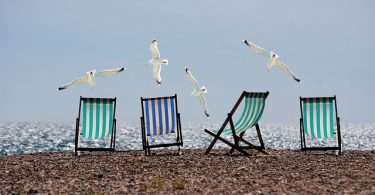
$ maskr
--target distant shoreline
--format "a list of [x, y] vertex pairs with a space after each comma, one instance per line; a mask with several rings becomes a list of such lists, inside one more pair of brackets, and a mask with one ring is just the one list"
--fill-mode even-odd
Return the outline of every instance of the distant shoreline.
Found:
[[145, 157], [143, 151], [129, 151], [109, 153], [101, 152], [84, 153], [79, 157], [74, 156], [74, 152], [46, 152], [31, 154], [0, 156], [0, 194], [21, 193], [95, 193], [156, 193], [163, 194], [178, 193], [199, 194], [234, 193], [284, 193], [291, 194], [295, 193], [310, 194], [333, 193], [370, 194], [375, 192], [375, 150], [362, 151], [352, 150], [344, 151], [343, 155], [336, 156], [331, 152], [310, 152], [306, 154], [297, 150], [269, 150], [273, 155], [266, 156], [250, 150], [253, 156], [247, 157], [239, 154], [227, 155], [225, 150], [215, 150], [209, 155], [204, 155], [204, 149], [187, 149], [182, 151], [182, 156], [175, 156], [176, 150], [155, 150], [155, 156]]

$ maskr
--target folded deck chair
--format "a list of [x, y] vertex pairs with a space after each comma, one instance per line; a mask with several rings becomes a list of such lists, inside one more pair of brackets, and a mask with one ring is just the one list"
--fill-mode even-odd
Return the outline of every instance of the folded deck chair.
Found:
[[[115, 151], [116, 122], [115, 116], [116, 102], [116, 98], [87, 98], [81, 96], [80, 98], [78, 119], [77, 117], [76, 122], [75, 149], [75, 155], [79, 151]], [[101, 148], [97, 147], [80, 147], [81, 138], [90, 141], [94, 140], [103, 139], [107, 137], [110, 137], [110, 142], [108, 147]]]
[[[268, 91], [264, 93], [258, 93], [248, 92], [244, 91], [241, 95], [224, 122], [220, 129], [215, 133], [206, 129], [205, 130], [207, 133], [214, 137], [214, 138], [206, 151], [206, 154], [208, 154], [218, 139], [231, 147], [230, 153], [233, 153], [234, 149], [246, 155], [250, 154], [244, 150], [247, 149], [255, 149], [263, 153], [268, 154], [265, 150], [264, 144], [262, 138], [258, 122], [262, 115], [264, 108], [266, 99], [269, 93]], [[244, 139], [243, 136], [247, 130], [255, 126], [260, 146], [257, 146]], [[242, 113], [238, 120], [234, 123], [232, 118], [238, 107], [244, 99], [245, 106]], [[233, 136], [234, 144], [220, 136], [222, 134], [229, 134]], [[240, 142], [244, 143], [246, 146], [240, 146]], [[229, 122], [229, 128], [226, 128], [228, 125]]]
[[[337, 114], [337, 109], [336, 96], [331, 97], [300, 97], [300, 107], [301, 111], [300, 126], [301, 146], [301, 150], [305, 151], [310, 150], [338, 150], [341, 155], [341, 146], [340, 123], [340, 119]], [[324, 147], [320, 146], [307, 146], [306, 141], [306, 137], [309, 137], [313, 139], [335, 139], [335, 146]]]
[[[150, 149], [153, 148], [163, 147], [178, 146], [178, 150], [180, 154], [180, 146], [183, 146], [182, 134], [181, 130], [180, 115], [178, 112], [177, 103], [177, 95], [175, 94], [174, 96], [164, 97], [149, 98], [145, 98], [141, 97], [142, 111], [141, 124], [142, 136], [143, 150], [145, 151], [145, 155], [150, 155]], [[164, 143], [166, 142], [156, 144], [152, 143], [156, 138], [165, 138], [173, 136], [173, 143]]]

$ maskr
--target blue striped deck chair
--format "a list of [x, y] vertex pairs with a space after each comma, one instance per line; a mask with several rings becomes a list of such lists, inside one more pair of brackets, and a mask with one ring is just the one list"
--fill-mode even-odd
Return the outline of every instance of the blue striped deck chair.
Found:
[[[241, 95], [228, 115], [226, 119], [220, 129], [215, 133], [206, 129], [205, 128], [205, 132], [214, 137], [211, 143], [207, 149], [206, 154], [210, 152], [217, 140], [219, 140], [228, 145], [231, 146], [230, 155], [235, 150], [239, 151], [245, 155], [251, 155], [244, 149], [255, 149], [265, 154], [269, 154], [265, 149], [264, 143], [261, 134], [258, 122], [262, 116], [264, 109], [265, 105], [265, 101], [269, 93], [270, 92], [248, 92], [244, 91]], [[259, 147], [246, 140], [243, 137], [246, 131], [253, 127], [255, 127], [259, 141]], [[238, 119], [234, 124], [233, 120], [233, 116], [243, 100], [244, 100], [243, 110]], [[220, 136], [221, 134], [225, 135], [229, 135], [233, 136], [234, 144]], [[240, 142], [246, 144], [243, 146], [240, 145]], [[227, 127], [229, 123], [229, 129]]]
[[[143, 147], [146, 156], [151, 154], [150, 151], [151, 148], [178, 146], [178, 151], [180, 155], [180, 146], [183, 146], [182, 134], [181, 129], [180, 114], [178, 113], [177, 100], [177, 95], [175, 94], [174, 96], [164, 97], [149, 98], [145, 98], [141, 97], [142, 111], [141, 123]], [[150, 139], [158, 138], [165, 138], [168, 136], [173, 136], [173, 143], [168, 143], [150, 144]]]
[[[75, 150], [75, 154], [77, 155], [78, 151], [115, 151], [116, 122], [115, 116], [116, 104], [116, 98], [87, 98], [81, 96], [80, 98], [78, 118], [76, 120]], [[92, 140], [105, 139], [106, 137], [110, 137], [109, 146], [104, 148], [94, 147], [80, 147], [81, 143], [81, 139]]]
[[[341, 142], [340, 123], [340, 119], [337, 114], [337, 107], [336, 96], [332, 97], [300, 97], [300, 107], [301, 113], [300, 124], [301, 150], [305, 151], [310, 150], [338, 150], [341, 155]], [[335, 139], [335, 146], [311, 146], [307, 146], [306, 141], [306, 137], [313, 139], [327, 140], [331, 139]]]

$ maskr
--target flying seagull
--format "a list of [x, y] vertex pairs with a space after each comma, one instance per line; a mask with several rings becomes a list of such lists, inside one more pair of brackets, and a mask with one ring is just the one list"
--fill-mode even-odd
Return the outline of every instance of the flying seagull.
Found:
[[76, 79], [71, 82], [64, 85], [58, 88], [58, 91], [66, 89], [69, 87], [71, 87], [87, 82], [91, 89], [95, 86], [95, 79], [99, 77], [105, 77], [110, 76], [117, 73], [124, 71], [127, 68], [122, 67], [121, 68], [117, 68], [113, 69], [103, 70], [97, 73], [96, 74], [96, 70], [89, 71], [85, 74], [87, 74], [87, 76]]
[[261, 55], [269, 58], [269, 60], [267, 64], [267, 69], [269, 70], [274, 66], [278, 67], [279, 68], [290, 76], [295, 80], [300, 83], [300, 79], [283, 63], [278, 59], [279, 56], [275, 53], [271, 51], [270, 53], [264, 49], [249, 41], [245, 40], [242, 41], [251, 49], [255, 52]]
[[193, 86], [194, 90], [191, 94], [193, 96], [197, 96], [199, 99], [202, 109], [207, 117], [209, 117], [209, 113], [207, 107], [206, 101], [204, 96], [203, 94], [207, 93], [205, 86], [203, 86], [199, 88], [198, 82], [196, 80], [189, 69], [186, 67], [185, 66], [185, 71], [187, 75], [188, 80], [190, 81]]
[[267, 64], [267, 69], [269, 70], [274, 66], [278, 67], [279, 68], [293, 78], [295, 81], [300, 82], [301, 82], [299, 78], [283, 63], [278, 59], [278, 55], [272, 51], [271, 50], [270, 58]]
[[157, 42], [154, 38], [151, 43], [150, 48], [152, 56], [152, 58], [153, 59], [149, 60], [148, 64], [153, 65], [153, 76], [155, 80], [158, 85], [161, 85], [161, 78], [160, 74], [161, 70], [161, 64], [163, 64], [167, 65], [168, 63], [168, 59], [161, 59], [160, 57], [160, 53], [157, 46]]

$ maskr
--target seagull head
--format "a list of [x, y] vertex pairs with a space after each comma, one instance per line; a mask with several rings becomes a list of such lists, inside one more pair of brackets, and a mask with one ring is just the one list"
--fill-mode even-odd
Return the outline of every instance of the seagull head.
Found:
[[275, 52], [271, 51], [270, 53], [270, 57], [273, 58], [278, 58], [279, 57]]
[[202, 86], [200, 89], [201, 93], [207, 93], [207, 90], [205, 86]]
[[90, 71], [89, 72], [88, 70], [87, 75], [91, 76], [95, 75], [96, 70], [95, 69]]
[[188, 73], [188, 69], [189, 68], [185, 67], [185, 72]]
[[155, 39], [153, 39], [151, 43], [151, 45], [157, 45], [157, 40]]

